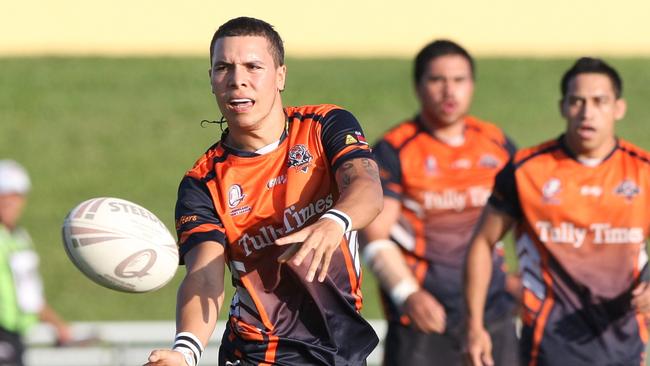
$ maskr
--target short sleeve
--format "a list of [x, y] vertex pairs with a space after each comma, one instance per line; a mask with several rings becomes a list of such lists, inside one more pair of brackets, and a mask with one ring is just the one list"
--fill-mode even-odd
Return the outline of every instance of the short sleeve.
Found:
[[493, 191], [488, 203], [496, 209], [505, 213], [515, 218], [520, 218], [522, 214], [516, 183], [515, 171], [516, 167], [512, 159], [511, 159], [496, 176]]
[[322, 121], [322, 126], [321, 140], [327, 157], [331, 165], [333, 171], [335, 171], [346, 161], [358, 158], [366, 158], [373, 159], [372, 153], [359, 123], [355, 117], [348, 111], [341, 109], [335, 109], [326, 113]]
[[225, 230], [221, 221], [216, 211], [208, 189], [204, 182], [199, 179], [189, 176], [185, 176], [182, 180], [179, 187], [175, 211], [176, 228], [178, 239], [180, 264], [184, 264], [184, 255], [191, 249], [198, 244], [205, 241], [215, 241], [225, 245]]
[[379, 167], [380, 176], [384, 195], [398, 199], [401, 199], [402, 193], [403, 192], [402, 183], [401, 164], [399, 158], [399, 154], [397, 150], [385, 140], [380, 140], [373, 149], [373, 153]]

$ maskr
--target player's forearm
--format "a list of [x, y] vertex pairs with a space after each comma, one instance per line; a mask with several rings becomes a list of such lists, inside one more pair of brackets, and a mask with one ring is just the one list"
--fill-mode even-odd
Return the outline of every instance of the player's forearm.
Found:
[[187, 272], [179, 288], [177, 296], [177, 334], [183, 332], [191, 333], [191, 337], [196, 337], [203, 347], [207, 344], [217, 322], [218, 314], [223, 302], [224, 292], [224, 276], [225, 270], [224, 247], [216, 242], [207, 241], [199, 244], [184, 256]]
[[492, 271], [492, 248], [489, 242], [483, 237], [475, 237], [471, 244], [466, 261], [465, 286], [465, 297], [467, 305], [468, 317], [468, 327], [476, 329], [484, 327], [484, 311], [488, 289]]
[[224, 296], [223, 283], [220, 286], [211, 281], [201, 278], [202, 274], [196, 273], [187, 275], [179, 287], [177, 299], [177, 317], [176, 321], [177, 333], [184, 332], [189, 332], [195, 335], [201, 342], [203, 346], [207, 345], [209, 338], [210, 338], [218, 320], [218, 315], [223, 303]]

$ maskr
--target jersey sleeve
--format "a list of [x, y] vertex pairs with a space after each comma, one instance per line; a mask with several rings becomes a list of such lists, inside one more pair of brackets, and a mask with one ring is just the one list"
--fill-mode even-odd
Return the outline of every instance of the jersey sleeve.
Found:
[[488, 203], [493, 207], [515, 218], [519, 218], [522, 217], [522, 213], [516, 186], [515, 169], [515, 165], [512, 159], [511, 159], [496, 176], [493, 192], [489, 199]]
[[225, 244], [225, 229], [216, 211], [207, 187], [201, 180], [189, 176], [185, 176], [179, 185], [178, 196], [175, 211], [176, 227], [178, 240], [180, 264], [184, 264], [184, 255], [191, 249], [198, 244], [205, 241], [215, 241], [223, 245]]
[[401, 199], [403, 190], [402, 185], [402, 181], [401, 166], [398, 154], [394, 147], [384, 140], [380, 140], [375, 146], [373, 150], [379, 169], [382, 187], [385, 196]]
[[321, 140], [327, 157], [334, 172], [346, 161], [357, 158], [366, 158], [373, 159], [372, 153], [357, 119], [348, 111], [341, 109], [335, 109], [328, 112], [324, 117], [322, 122], [323, 126], [321, 136]]

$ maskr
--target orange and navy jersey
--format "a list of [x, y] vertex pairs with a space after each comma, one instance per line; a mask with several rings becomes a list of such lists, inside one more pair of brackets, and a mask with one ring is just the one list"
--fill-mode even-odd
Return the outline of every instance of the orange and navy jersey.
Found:
[[631, 308], [632, 290], [642, 281], [647, 281], [647, 266], [646, 241], [650, 224], [650, 154], [625, 141], [619, 140], [610, 155], [597, 166], [582, 165], [567, 148], [561, 138], [519, 152], [497, 177], [490, 204], [518, 219], [517, 247], [524, 288], [523, 330], [522, 337], [528, 365], [592, 364], [641, 365], [647, 337], [646, 320]]
[[361, 364], [378, 342], [375, 333], [359, 313], [363, 301], [360, 288], [361, 272], [356, 232], [346, 233], [334, 255], [325, 281], [308, 283], [305, 278], [310, 260], [308, 256], [301, 267], [289, 262], [281, 264], [276, 260], [288, 247], [273, 244], [276, 239], [298, 230], [314, 222], [338, 201], [339, 194], [334, 175], [337, 168], [350, 159], [373, 157], [357, 120], [348, 112], [334, 105], [286, 107], [287, 127], [276, 149], [262, 154], [239, 151], [219, 142], [211, 147], [185, 176], [180, 185], [176, 210], [177, 228], [181, 258], [197, 244], [206, 241], [214, 241], [225, 246], [226, 257], [236, 291], [231, 303], [228, 328], [222, 342], [222, 352], [249, 362], [260, 364], [289, 365], [303, 364], [350, 365]]
[[[402, 215], [398, 224], [391, 229], [391, 238], [399, 244], [420, 283], [432, 293], [446, 307], [448, 324], [460, 324], [463, 314], [462, 274], [464, 261], [472, 231], [492, 190], [495, 175], [506, 163], [514, 152], [514, 146], [501, 130], [492, 124], [469, 116], [465, 118], [464, 142], [456, 147], [435, 138], [418, 117], [401, 123], [386, 133], [373, 149], [379, 166], [385, 196], [392, 197], [402, 202]], [[496, 262], [487, 314], [488, 319], [502, 315], [512, 307], [512, 300], [503, 290], [505, 279], [502, 256], [494, 256]], [[393, 318], [399, 313], [387, 302], [389, 317]]]

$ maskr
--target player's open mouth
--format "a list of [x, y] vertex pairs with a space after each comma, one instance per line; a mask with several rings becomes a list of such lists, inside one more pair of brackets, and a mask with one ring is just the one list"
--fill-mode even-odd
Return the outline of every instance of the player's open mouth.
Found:
[[456, 107], [456, 102], [454, 101], [444, 101], [442, 105], [442, 110], [443, 108], [444, 113], [451, 113], [455, 111]]
[[255, 101], [251, 99], [245, 98], [238, 98], [236, 99], [231, 99], [228, 104], [230, 108], [234, 110], [236, 112], [242, 112], [246, 111], [251, 108], [255, 103]]
[[577, 128], [577, 132], [579, 136], [583, 138], [587, 138], [592, 136], [597, 132], [595, 128], [590, 126], [581, 126]]

